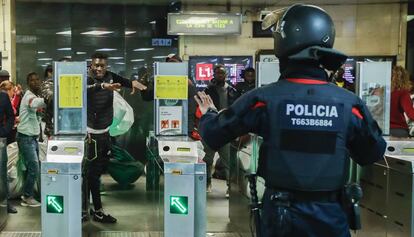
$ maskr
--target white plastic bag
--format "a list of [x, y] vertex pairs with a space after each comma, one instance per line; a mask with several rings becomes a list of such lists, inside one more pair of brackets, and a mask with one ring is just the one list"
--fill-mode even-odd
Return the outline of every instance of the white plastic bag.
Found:
[[131, 127], [134, 122], [134, 114], [133, 109], [124, 99], [117, 91], [114, 91], [114, 98], [113, 102], [114, 114], [113, 121], [111, 125], [109, 130], [110, 136], [116, 136], [121, 135], [127, 132]]

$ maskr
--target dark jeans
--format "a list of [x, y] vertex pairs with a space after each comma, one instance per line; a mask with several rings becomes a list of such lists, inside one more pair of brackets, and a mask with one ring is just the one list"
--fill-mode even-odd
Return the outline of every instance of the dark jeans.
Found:
[[6, 138], [0, 138], [0, 178], [1, 184], [0, 182], [1, 188], [2, 189], [4, 189], [6, 198], [8, 199], [9, 195], [9, 186], [7, 172], [8, 171], [7, 166], [8, 159], [7, 155], [7, 151]]
[[16, 138], [19, 150], [19, 153], [23, 159], [26, 167], [27, 171], [26, 179], [23, 186], [23, 195], [26, 197], [33, 197], [34, 193], [34, 186], [36, 182], [39, 175], [39, 150], [37, 138], [39, 136], [28, 136], [21, 133], [17, 133], [17, 138]]
[[349, 230], [347, 218], [339, 202], [291, 202], [289, 207], [286, 208], [286, 217], [283, 221], [288, 223], [283, 223], [282, 228], [287, 228], [285, 235], [279, 235], [280, 229], [277, 229], [277, 224], [274, 220], [278, 220], [276, 213], [281, 210], [278, 207], [270, 198], [273, 193], [266, 188], [263, 198], [262, 224], [262, 228], [263, 237], [351, 237]]
[[222, 161], [222, 163], [225, 167], [225, 174], [227, 182], [227, 185], [229, 185], [229, 170], [230, 150], [230, 143], [226, 144], [217, 151], [213, 150], [207, 144], [203, 142], [204, 149], [205, 155], [203, 159], [203, 160], [206, 164], [207, 174], [207, 185], [211, 185], [212, 171], [212, 166], [214, 161], [214, 157], [216, 153], [217, 152], [219, 153], [219, 157]]
[[92, 141], [90, 144], [88, 141], [88, 159], [85, 160], [83, 164], [83, 196], [82, 194], [83, 202], [83, 210], [86, 211], [88, 206], [88, 197], [91, 192], [94, 208], [96, 210], [102, 209], [102, 205], [100, 191], [100, 178], [102, 174], [106, 171], [109, 161], [111, 154], [111, 142], [110, 137], [108, 132], [104, 134], [90, 134]]

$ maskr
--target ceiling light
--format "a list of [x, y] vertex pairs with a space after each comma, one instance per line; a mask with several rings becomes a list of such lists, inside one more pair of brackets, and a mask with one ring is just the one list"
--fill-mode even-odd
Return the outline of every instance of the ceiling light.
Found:
[[130, 35], [136, 33], [136, 31], [125, 31], [125, 35]]
[[84, 61], [92, 61], [92, 59], [87, 59]]
[[136, 49], [132, 50], [134, 51], [147, 51], [154, 50], [154, 48], [138, 48]]
[[168, 56], [153, 56], [155, 57], [151, 57], [154, 59], [166, 58]]
[[56, 32], [56, 34], [61, 35], [71, 35], [72, 31], [71, 33], [71, 30], [66, 31]]
[[134, 70], [137, 70], [139, 68], [137, 67], [133, 67]]
[[122, 62], [117, 62], [114, 64], [123, 65], [126, 63]]
[[133, 62], [140, 62], [145, 60], [143, 59], [133, 59], [129, 61]]
[[124, 58], [122, 57], [108, 57], [108, 59], [115, 60], [119, 60]]
[[67, 59], [71, 59], [73, 57], [71, 56], [64, 56], [63, 58]]
[[156, 20], [152, 20], [154, 21], [149, 22], [149, 24], [156, 24]]
[[95, 30], [91, 31], [83, 32], [80, 34], [86, 35], [90, 35], [97, 36], [109, 34], [113, 33], [113, 31], [106, 31]]
[[81, 51], [76, 52], [77, 55], [83, 55], [88, 53]]
[[44, 51], [38, 51], [37, 54], [44, 54], [46, 52]]
[[72, 49], [70, 48], [59, 48], [56, 50], [61, 51], [69, 51]]
[[95, 50], [97, 51], [115, 51], [118, 49], [110, 48], [101, 48], [99, 49]]
[[54, 59], [52, 58], [39, 58], [36, 60], [41, 61], [49, 61]]

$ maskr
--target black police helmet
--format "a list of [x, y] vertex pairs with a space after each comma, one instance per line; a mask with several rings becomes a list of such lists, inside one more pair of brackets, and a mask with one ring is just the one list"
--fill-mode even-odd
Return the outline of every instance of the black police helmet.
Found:
[[[275, 46], [275, 55], [279, 58], [285, 58], [295, 54], [306, 48], [313, 46], [319, 46], [325, 48], [332, 48], [334, 43], [335, 35], [335, 28], [331, 17], [321, 8], [311, 5], [296, 4], [284, 10], [277, 12], [273, 12], [273, 19], [267, 19], [267, 27], [273, 26], [273, 34]], [[266, 28], [266, 19], [265, 18], [263, 28]]]

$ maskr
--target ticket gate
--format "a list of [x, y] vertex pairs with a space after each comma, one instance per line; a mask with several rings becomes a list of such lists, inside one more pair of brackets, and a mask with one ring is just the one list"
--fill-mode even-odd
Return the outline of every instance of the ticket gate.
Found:
[[362, 230], [358, 231], [356, 236], [371, 237], [410, 237], [414, 236], [414, 210], [413, 188], [414, 180], [414, 140], [410, 139], [406, 140], [387, 138], [387, 149], [384, 159], [370, 166], [362, 167], [360, 174], [360, 181], [364, 194], [360, 204], [361, 208]]
[[84, 154], [84, 145], [83, 138], [79, 136], [79, 139], [57, 138], [48, 142], [47, 156], [41, 162], [41, 182], [42, 186], [41, 199], [43, 203], [42, 208], [42, 236], [55, 236], [57, 232], [62, 237], [82, 236], [81, 223], [81, 185], [82, 181], [81, 174], [81, 166]]
[[53, 135], [48, 141], [46, 157], [41, 162], [41, 197], [42, 205], [41, 209], [42, 229], [42, 237], [78, 237], [82, 236], [81, 214], [81, 200], [82, 174], [81, 170], [83, 158], [85, 154], [86, 115], [86, 85], [87, 77], [86, 71], [87, 67], [86, 62], [54, 62], [53, 121]]
[[196, 142], [186, 137], [157, 137], [158, 149], [158, 153], [164, 164], [164, 237], [188, 236], [201, 237], [206, 236], [206, 164], [198, 158], [197, 146]]

